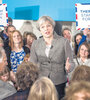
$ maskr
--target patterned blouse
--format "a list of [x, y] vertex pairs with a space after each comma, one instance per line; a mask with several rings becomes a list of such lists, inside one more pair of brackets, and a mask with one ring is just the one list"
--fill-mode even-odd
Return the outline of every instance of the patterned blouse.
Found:
[[23, 50], [19, 52], [11, 51], [10, 57], [11, 63], [11, 67], [12, 71], [16, 73], [18, 65], [19, 65], [23, 62], [24, 58], [24, 57], [26, 54], [24, 50]]

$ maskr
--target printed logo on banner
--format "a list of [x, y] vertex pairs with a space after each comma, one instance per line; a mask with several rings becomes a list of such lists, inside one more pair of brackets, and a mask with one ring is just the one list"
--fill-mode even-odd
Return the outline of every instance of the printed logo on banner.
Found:
[[78, 3], [76, 4], [75, 5], [76, 19], [76, 29], [79, 30], [83, 30], [85, 28], [90, 28], [90, 3], [80, 3], [82, 4]]
[[8, 15], [7, 8], [7, 4], [0, 4], [0, 27], [3, 27], [8, 25]]

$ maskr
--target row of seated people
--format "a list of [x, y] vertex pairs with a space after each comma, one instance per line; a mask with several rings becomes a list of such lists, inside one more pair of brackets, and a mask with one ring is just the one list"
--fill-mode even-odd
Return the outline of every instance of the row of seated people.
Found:
[[[39, 71], [38, 67], [34, 64], [30, 62], [26, 61], [28, 62], [23, 61], [18, 67], [17, 70], [15, 77], [16, 83], [16, 87], [12, 82], [12, 76], [11, 78], [10, 73], [8, 67], [2, 61], [0, 68], [0, 100], [59, 100], [57, 91], [54, 84], [49, 78], [45, 77], [43, 77], [39, 78], [39, 74], [38, 71]], [[76, 67], [72, 75], [69, 85], [65, 89], [65, 96], [61, 99], [60, 100], [88, 100], [90, 99], [90, 77], [89, 79], [90, 73], [90, 68], [89, 66], [81, 65]]]

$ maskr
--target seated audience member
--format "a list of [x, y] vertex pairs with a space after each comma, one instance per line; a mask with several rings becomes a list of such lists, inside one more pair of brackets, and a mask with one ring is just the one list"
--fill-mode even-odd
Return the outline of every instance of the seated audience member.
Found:
[[16, 94], [16, 90], [14, 86], [7, 82], [8, 78], [8, 75], [6, 70], [3, 69], [7, 69], [5, 67], [9, 68], [3, 64], [0, 64], [0, 100], [4, 99], [5, 98], [14, 94], [15, 92]]
[[62, 30], [63, 37], [69, 39], [67, 40], [71, 41], [71, 30], [67, 27]]
[[10, 54], [11, 50], [9, 47], [9, 44], [10, 36], [14, 30], [16, 30], [15, 26], [11, 25], [8, 25], [6, 29], [6, 32], [7, 38], [4, 42], [4, 48], [6, 53], [8, 65], [9, 69], [11, 70], [10, 58]]
[[32, 63], [28, 62], [23, 62], [18, 66], [16, 74], [17, 83], [18, 89], [17, 87], [17, 92], [11, 96], [10, 96], [3, 100], [27, 100], [27, 99], [29, 92], [30, 89], [32, 85], [36, 80], [38, 77], [38, 70], [37, 66]]
[[75, 55], [77, 55], [78, 51], [78, 47], [80, 42], [82, 38], [82, 33], [77, 33], [74, 37], [74, 45], [75, 43], [74, 48]]
[[71, 30], [67, 27], [62, 30], [63, 37], [69, 40], [70, 44], [70, 45], [73, 51], [73, 46], [71, 38]]
[[86, 28], [83, 30], [83, 35], [78, 47], [79, 50], [80, 45], [85, 42], [90, 43], [90, 29]]
[[27, 32], [26, 37], [26, 45], [30, 50], [31, 48], [31, 46], [34, 40], [36, 40], [38, 38], [35, 36], [36, 35], [31, 32]]
[[6, 29], [6, 33], [9, 39], [11, 37], [9, 36], [13, 33], [12, 32], [16, 30], [15, 26], [13, 25], [8, 25]]
[[6, 66], [4, 67], [0, 67], [0, 79], [5, 82], [10, 83], [12, 85], [14, 85], [10, 78], [10, 71], [8, 67]]
[[86, 81], [90, 81], [90, 66], [82, 65], [80, 65], [76, 67], [72, 74], [70, 83], [75, 82], [73, 81], [78, 81], [82, 80]]
[[69, 86], [67, 87], [65, 92], [65, 96], [63, 100], [90, 100], [90, 82], [82, 81], [77, 81], [79, 82], [74, 82]]
[[28, 54], [30, 53], [26, 54], [24, 58], [24, 62], [26, 62], [30, 61], [30, 54]]
[[31, 88], [28, 98], [28, 100], [58, 100], [57, 96], [58, 98], [57, 93], [57, 92], [55, 87], [51, 80], [49, 78], [45, 77], [42, 77], [36, 81]]
[[0, 33], [0, 36], [3, 40], [4, 44], [4, 48], [8, 46], [8, 41], [9, 43], [7, 32], [7, 27], [10, 26], [11, 28], [12, 24], [12, 20], [9, 16], [8, 18], [8, 26], [4, 26], [4, 31], [3, 29]]
[[24, 59], [24, 56], [28, 53], [30, 53], [29, 47], [28, 49], [26, 46], [23, 46], [23, 42], [21, 33], [17, 30], [15, 30], [15, 32], [14, 30], [10, 36], [10, 40], [9, 43], [10, 47], [7, 48], [8, 62], [11, 68], [9, 69], [11, 70], [15, 73], [16, 73], [18, 65], [22, 63]]
[[[79, 79], [81, 79], [85, 77], [83, 76], [84, 74], [87, 75], [89, 73], [90, 74], [90, 68], [87, 68], [90, 67], [90, 65], [83, 64], [83, 65], [81, 64], [81, 65], [77, 65], [77, 66], [75, 66], [74, 70], [72, 72], [68, 73], [68, 77], [69, 77], [69, 82], [70, 80], [75, 80], [75, 78], [77, 78], [79, 82]], [[86, 78], [87, 76], [85, 76]], [[88, 67], [85, 66], [88, 66]], [[75, 77], [75, 78], [72, 77]], [[80, 72], [79, 72], [80, 71]], [[75, 74], [74, 74], [75, 73]], [[80, 76], [79, 75], [80, 75]], [[82, 76], [82, 77], [81, 77]], [[80, 77], [80, 78], [79, 77]], [[78, 79], [79, 78], [79, 79]]]
[[79, 48], [79, 50], [77, 56], [74, 60], [75, 64], [75, 66], [81, 65], [85, 65], [90, 66], [90, 45], [86, 42], [84, 42]]
[[9, 39], [10, 35], [16, 28], [12, 25], [7, 25], [9, 26], [5, 27], [4, 32], [3, 30], [0, 34], [0, 36], [3, 40], [4, 44], [4, 49], [9, 46]]
[[[0, 48], [0, 65], [3, 64], [1, 65], [7, 66], [8, 65], [7, 60], [6, 54], [5, 51], [1, 46]], [[16, 82], [16, 79], [14, 74], [11, 70], [10, 72], [10, 76], [12, 81], [15, 82]]]

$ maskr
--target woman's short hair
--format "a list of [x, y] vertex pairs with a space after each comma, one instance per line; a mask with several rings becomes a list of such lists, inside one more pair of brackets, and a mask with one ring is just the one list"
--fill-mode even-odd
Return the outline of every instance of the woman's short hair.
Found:
[[70, 87], [69, 85], [65, 90], [65, 95], [64, 100], [90, 100], [90, 82], [84, 81], [79, 81], [77, 82], [73, 82], [71, 85], [70, 83]]
[[88, 54], [89, 52], [88, 58], [90, 58], [90, 47], [89, 43], [85, 42], [84, 43], [80, 45], [79, 50], [77, 54], [77, 57], [80, 57], [80, 50], [82, 45], [84, 45], [88, 50]]
[[64, 29], [63, 27], [62, 34], [63, 35], [65, 34], [63, 34], [65, 30], [68, 30], [71, 36], [71, 32], [70, 28], [66, 27]]
[[37, 27], [40, 31], [40, 27], [44, 22], [49, 21], [50, 23], [53, 27], [54, 29], [55, 25], [55, 22], [51, 17], [47, 16], [43, 16], [41, 17], [40, 17], [38, 21]]
[[54, 85], [50, 79], [46, 77], [41, 77], [43, 78], [38, 79], [33, 85], [31, 88], [28, 98], [28, 100], [57, 100], [57, 93], [56, 89]]
[[23, 62], [18, 66], [16, 74], [17, 84], [20, 88], [21, 89], [25, 90], [26, 88], [30, 88], [35, 81], [38, 77], [38, 67], [32, 63], [30, 62]]
[[14, 47], [13, 39], [13, 35], [15, 32], [19, 33], [19, 34], [21, 38], [20, 49], [23, 45], [23, 41], [22, 36], [19, 30], [14, 30], [10, 36], [10, 39], [9, 44], [12, 50]]
[[71, 80], [70, 83], [74, 82], [75, 81], [81, 81], [79, 80], [89, 81], [90, 83], [90, 67], [85, 65], [80, 65], [78, 66], [77, 66], [72, 74]]
[[31, 32], [27, 32], [26, 36], [26, 40], [27, 40], [27, 36], [30, 36], [36, 40], [37, 38], [35, 34]]
[[23, 35], [23, 39], [27, 38], [28, 34], [29, 35], [36, 40], [37, 39], [36, 35], [32, 32], [25, 31]]
[[6, 29], [7, 34], [8, 33], [8, 29], [12, 27], [16, 29], [14, 25], [8, 25]]

